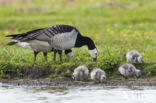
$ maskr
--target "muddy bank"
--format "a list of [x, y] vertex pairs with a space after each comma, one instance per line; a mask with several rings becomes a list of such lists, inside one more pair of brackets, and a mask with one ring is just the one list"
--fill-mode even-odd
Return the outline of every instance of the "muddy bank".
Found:
[[156, 86], [156, 78], [147, 78], [141, 79], [135, 80], [137, 79], [121, 80], [114, 80], [110, 79], [105, 83], [96, 83], [90, 80], [86, 81], [75, 81], [71, 79], [67, 78], [56, 78], [52, 79], [36, 79], [30, 80], [26, 79], [10, 80], [0, 80], [1, 83], [9, 85], [22, 86], [44, 86], [48, 87], [53, 86], [60, 86], [71, 87], [69, 86], [79, 87], [84, 86], [82, 87], [89, 86], [124, 86], [128, 87], [139, 86]]

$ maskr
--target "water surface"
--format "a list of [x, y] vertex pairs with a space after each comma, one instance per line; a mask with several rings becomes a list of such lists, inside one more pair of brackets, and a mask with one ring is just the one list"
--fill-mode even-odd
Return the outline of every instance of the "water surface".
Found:
[[90, 86], [86, 87], [36, 87], [16, 86], [5, 86], [1, 84], [0, 87], [0, 103], [155, 103], [156, 101], [156, 88], [147, 87], [143, 87], [139, 88], [138, 87], [134, 88], [120, 87], [88, 87]]

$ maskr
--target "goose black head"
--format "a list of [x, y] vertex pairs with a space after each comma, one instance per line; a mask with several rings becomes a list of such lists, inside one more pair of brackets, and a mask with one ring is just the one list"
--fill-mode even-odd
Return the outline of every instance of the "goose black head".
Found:
[[89, 53], [91, 57], [92, 57], [94, 62], [98, 61], [97, 60], [97, 58], [98, 52], [96, 47], [95, 49], [91, 50], [89, 50]]
[[73, 57], [73, 53], [71, 49], [69, 50], [65, 50], [65, 53], [68, 58], [69, 58]]

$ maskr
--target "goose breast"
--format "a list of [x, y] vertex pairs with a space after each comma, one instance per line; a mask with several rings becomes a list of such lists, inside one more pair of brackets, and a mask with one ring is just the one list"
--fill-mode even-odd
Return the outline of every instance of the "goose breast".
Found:
[[51, 38], [51, 43], [50, 41], [51, 46], [55, 48], [56, 49], [62, 50], [66, 49], [70, 49], [70, 48], [74, 47], [78, 33], [78, 31], [77, 33], [74, 29], [70, 32], [61, 33], [58, 35], [56, 35]]

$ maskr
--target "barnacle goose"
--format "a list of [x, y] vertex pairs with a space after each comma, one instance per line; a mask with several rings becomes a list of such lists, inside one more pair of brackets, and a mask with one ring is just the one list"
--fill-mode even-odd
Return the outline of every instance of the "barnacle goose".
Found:
[[118, 69], [121, 74], [122, 75], [126, 78], [124, 79], [128, 79], [128, 77], [134, 75], [138, 78], [141, 74], [141, 70], [137, 69], [136, 68], [134, 65], [130, 64], [126, 64], [128, 63], [121, 65]]
[[74, 71], [72, 75], [72, 78], [76, 80], [87, 79], [88, 77], [89, 71], [87, 67], [84, 65], [80, 65], [82, 66], [78, 66], [78, 67], [74, 69]]
[[[29, 39], [32, 37], [29, 37], [33, 34], [34, 34], [39, 31], [43, 29], [37, 29], [35, 30], [34, 30], [21, 34], [8, 35], [7, 37], [12, 37], [10, 38], [16, 40], [7, 44], [8, 45], [12, 45], [16, 44], [24, 48], [32, 49], [34, 52], [34, 62], [36, 62], [36, 58], [39, 52], [43, 52], [43, 54], [45, 58], [46, 62], [47, 60], [47, 53], [52, 51], [53, 52], [54, 52], [53, 62], [54, 61], [56, 60], [56, 54], [58, 51], [60, 62], [62, 59], [62, 50], [58, 50], [53, 48], [49, 46], [48, 45], [47, 47], [48, 43], [41, 40], [41, 41], [33, 39]], [[73, 55], [73, 54], [71, 49], [67, 49], [66, 51], [65, 49], [65, 53], [67, 57], [71, 58]]]
[[[19, 34], [9, 35], [6, 37], [13, 37], [11, 38], [16, 40], [7, 44], [10, 45], [16, 44], [20, 46], [25, 48], [32, 49], [34, 52], [34, 56], [35, 56], [41, 51], [45, 53], [50, 52], [52, 48], [53, 48], [57, 50], [69, 50], [72, 48], [76, 47], [80, 47], [86, 45], [88, 46], [89, 52], [94, 61], [96, 61], [97, 57], [97, 50], [95, 45], [92, 39], [88, 37], [84, 36], [82, 36], [78, 30], [74, 27], [73, 26], [60, 24], [61, 25], [57, 25], [47, 26], [49, 27], [33, 30], [25, 33]], [[68, 52], [71, 54], [67, 54], [68, 56], [72, 55], [71, 52]]]
[[133, 50], [129, 51], [126, 55], [127, 61], [129, 63], [137, 63], [135, 64], [140, 63], [144, 63], [144, 59], [143, 58], [139, 52], [135, 50]]
[[103, 70], [99, 68], [96, 68], [92, 70], [90, 76], [93, 81], [97, 82], [101, 82], [102, 83], [106, 81], [106, 74]]

